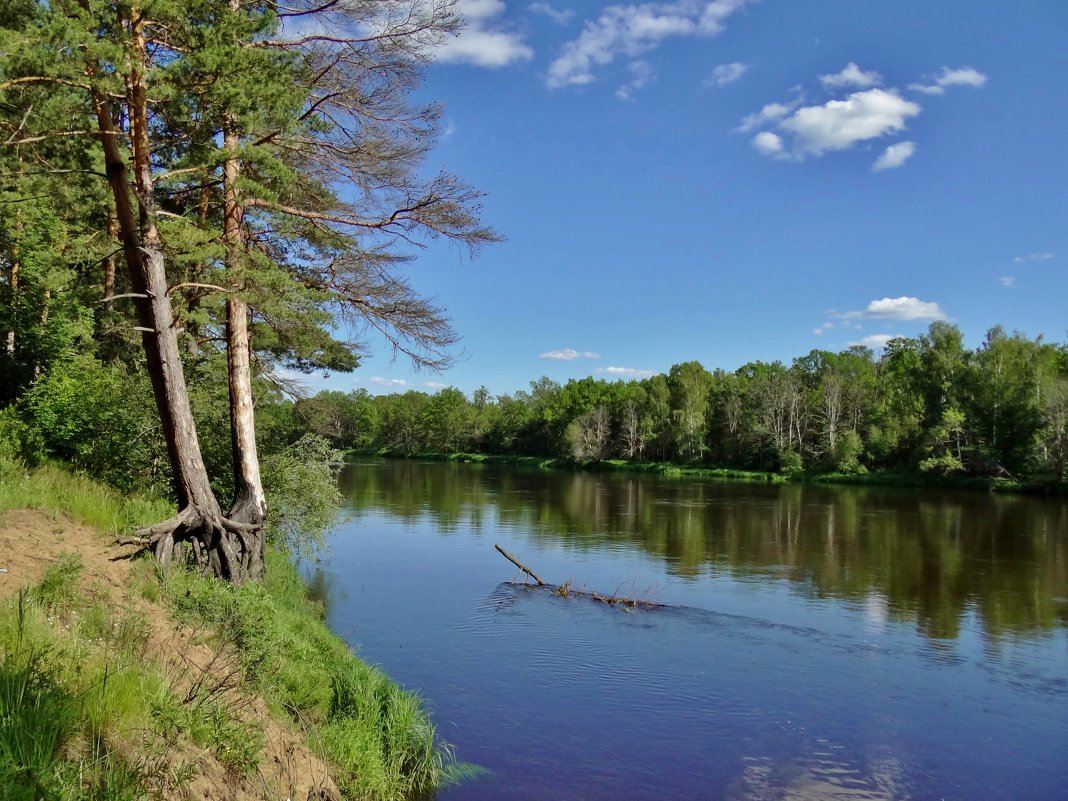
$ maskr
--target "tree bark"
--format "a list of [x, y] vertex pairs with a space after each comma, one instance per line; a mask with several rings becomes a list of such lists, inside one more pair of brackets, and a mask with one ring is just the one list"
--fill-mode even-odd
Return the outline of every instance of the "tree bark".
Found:
[[[112, 297], [115, 293], [116, 281], [116, 262], [115, 253], [107, 255], [104, 261], [103, 290], [103, 308], [105, 315], [109, 315], [113, 312], [114, 304]], [[112, 209], [108, 211], [106, 230], [109, 245], [118, 239], [118, 222], [114, 210]]]
[[[241, 164], [237, 151], [240, 145], [238, 119], [233, 115], [227, 115], [224, 124], [224, 150], [227, 156], [223, 165], [224, 189], [224, 235], [229, 283], [235, 293], [227, 299], [227, 354], [234, 489], [233, 503], [229, 515], [231, 519], [257, 528], [251, 536], [250, 577], [259, 579], [264, 573], [265, 527], [267, 516], [266, 499], [262, 484], [255, 431], [254, 408], [251, 385], [251, 345], [248, 326], [249, 312], [247, 303], [239, 294], [244, 287], [241, 273], [244, 246], [243, 227], [244, 211], [238, 186]], [[240, 11], [240, 0], [230, 0], [230, 10], [236, 13]]]

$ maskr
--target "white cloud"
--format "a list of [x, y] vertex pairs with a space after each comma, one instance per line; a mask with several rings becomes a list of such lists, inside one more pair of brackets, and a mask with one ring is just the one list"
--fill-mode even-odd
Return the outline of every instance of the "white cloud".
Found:
[[1046, 251], [1048, 252], [1039, 252], [1018, 256], [1014, 258], [1014, 262], [1019, 263], [1023, 263], [1033, 261], [1043, 261], [1055, 258], [1055, 253]]
[[569, 361], [581, 358], [588, 359], [600, 359], [599, 354], [587, 351], [581, 352], [571, 348], [564, 348], [545, 352], [537, 354], [540, 359], [561, 360]]
[[376, 386], [385, 387], [398, 387], [407, 385], [407, 381], [403, 379], [391, 379], [379, 376], [374, 376], [369, 379], [369, 383]]
[[562, 52], [549, 66], [547, 84], [551, 89], [590, 83], [594, 80], [594, 69], [609, 65], [619, 56], [634, 58], [657, 47], [663, 41], [672, 37], [711, 37], [722, 31], [727, 18], [745, 5], [749, 0], [677, 0], [669, 3], [644, 3], [636, 5], [616, 5], [605, 7], [597, 19], [586, 22], [580, 35], [564, 45]]
[[777, 121], [787, 116], [799, 106], [803, 99], [799, 97], [794, 101], [787, 103], [771, 103], [766, 105], [759, 111], [746, 116], [735, 130], [738, 132], [747, 133], [767, 123]]
[[617, 88], [615, 95], [621, 100], [630, 100], [635, 92], [647, 86], [654, 79], [654, 72], [652, 66], [646, 61], [639, 60], [630, 63], [627, 68], [631, 75], [631, 79]]
[[431, 389], [445, 389], [448, 385], [440, 382], [428, 381], [423, 384], [424, 387]]
[[702, 83], [706, 86], [713, 87], [722, 87], [735, 82], [741, 78], [749, 68], [746, 64], [739, 62], [718, 65], [714, 68], [711, 76]]
[[1016, 288], [1016, 278], [1013, 276], [1003, 276], [998, 279], [1001, 285], [1006, 288]]
[[937, 302], [926, 302], [914, 297], [885, 298], [871, 301], [863, 311], [853, 311], [847, 312], [841, 316], [847, 319], [868, 318], [866, 319], [886, 319], [902, 321], [927, 320], [937, 320], [946, 319], [946, 315]]
[[760, 152], [765, 155], [773, 156], [781, 154], [784, 149], [783, 141], [777, 134], [767, 131], [763, 131], [754, 136], [752, 142], [753, 146]]
[[528, 7], [530, 11], [547, 17], [553, 22], [559, 25], [563, 25], [569, 22], [574, 16], [575, 12], [571, 9], [558, 9], [547, 3], [541, 2], [535, 2]]
[[905, 141], [888, 146], [872, 166], [872, 170], [877, 172], [900, 167], [912, 156], [915, 151], [915, 143], [910, 141]]
[[937, 83], [941, 86], [964, 85], [975, 87], [977, 88], [982, 86], [986, 83], [987, 79], [986, 75], [972, 68], [965, 68], [953, 70], [944, 66], [942, 76], [937, 79]]
[[858, 341], [850, 342], [849, 346], [862, 346], [870, 348], [875, 351], [882, 351], [893, 336], [888, 334], [874, 334], [865, 337]]
[[879, 73], [874, 71], [866, 72], [860, 69], [857, 64], [851, 62], [838, 73], [820, 76], [820, 81], [825, 87], [836, 88], [851, 86], [866, 88], [882, 84], [883, 78]]
[[533, 50], [525, 43], [520, 35], [501, 28], [498, 19], [506, 9], [503, 0], [457, 0], [459, 10], [465, 25], [463, 29], [448, 38], [446, 42], [435, 51], [435, 59], [445, 63], [463, 63], [492, 68], [505, 66], [514, 62], [532, 58]]
[[615, 377], [638, 378], [647, 378], [655, 375], [655, 371], [639, 369], [627, 367], [611, 366], [603, 368], [597, 368], [596, 373]]
[[834, 323], [829, 321], [817, 327], [818, 328], [813, 329], [813, 333], [821, 336], [827, 331], [834, 328]]
[[970, 86], [976, 88], [983, 86], [987, 80], [986, 75], [970, 67], [954, 69], [943, 67], [941, 75], [935, 79], [933, 83], [926, 84], [914, 83], [909, 85], [908, 89], [931, 95], [943, 95], [946, 86]]
[[881, 137], [887, 134], [902, 131], [908, 118], [918, 115], [922, 109], [919, 105], [901, 98], [894, 90], [871, 89], [866, 91], [853, 93], [845, 100], [832, 100], [821, 106], [802, 107], [780, 123], [780, 128], [793, 133], [799, 150], [817, 156], [829, 151], [847, 149], [859, 142]]

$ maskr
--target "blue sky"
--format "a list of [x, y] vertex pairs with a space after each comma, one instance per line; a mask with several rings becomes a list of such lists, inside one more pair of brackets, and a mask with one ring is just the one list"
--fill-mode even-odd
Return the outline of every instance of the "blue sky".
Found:
[[934, 318], [959, 324], [972, 348], [993, 324], [1063, 343], [1068, 329], [1068, 219], [1068, 4], [1064, 0], [879, 2], [848, 0], [716, 0], [634, 4], [460, 0], [468, 28], [439, 51], [418, 97], [445, 104], [442, 140], [426, 167], [447, 169], [486, 193], [482, 218], [507, 238], [472, 261], [447, 244], [427, 248], [408, 269], [413, 285], [446, 307], [462, 340], [463, 359], [443, 375], [416, 374], [371, 338], [372, 355], [354, 375], [311, 378], [308, 387], [389, 391], [455, 386], [468, 393], [483, 384], [496, 394], [523, 389], [535, 378], [640, 377], [689, 359], [731, 370], [750, 360], [789, 360], [814, 348], [841, 350], [858, 341], [876, 348], [887, 336], [920, 334]]

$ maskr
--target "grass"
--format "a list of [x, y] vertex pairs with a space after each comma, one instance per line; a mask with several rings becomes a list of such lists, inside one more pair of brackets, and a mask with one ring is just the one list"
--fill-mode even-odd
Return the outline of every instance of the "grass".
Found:
[[[325, 624], [322, 607], [309, 599], [306, 587], [290, 560], [277, 551], [269, 555], [267, 580], [242, 587], [180, 571], [161, 578], [148, 560], [134, 566], [129, 585], [141, 598], [170, 604], [175, 616], [213, 639], [217, 659], [203, 674], [224, 675], [238, 693], [223, 696], [213, 679], [178, 695], [160, 667], [147, 658], [148, 624], [133, 610], [119, 609], [98, 585], [85, 590], [80, 559], [74, 554], [62, 555], [37, 584], [0, 607], [0, 801], [134, 801], [189, 780], [196, 766], [175, 756], [183, 744], [196, 743], [237, 775], [255, 771], [263, 750], [262, 728], [243, 721], [232, 698], [261, 695], [273, 714], [301, 728], [309, 745], [332, 765], [335, 780], [346, 798], [391, 801], [425, 795], [476, 770], [455, 762], [448, 747], [440, 741], [420, 699], [396, 685], [381, 671], [360, 661]], [[126, 497], [53, 464], [31, 471], [9, 462], [0, 471], [0, 511], [30, 507], [68, 515], [112, 534], [167, 517], [172, 511], [160, 501]]]
[[168, 518], [175, 511], [168, 502], [158, 499], [124, 495], [93, 480], [76, 474], [59, 465], [45, 465], [34, 469], [22, 468], [9, 462], [0, 469], [0, 512], [16, 509], [39, 509], [55, 514], [63, 512], [76, 519], [110, 534], [117, 534], [133, 527], [145, 525]]
[[427, 794], [449, 782], [463, 767], [455, 764], [447, 747], [438, 741], [433, 725], [417, 696], [398, 687], [383, 672], [356, 659], [344, 642], [326, 628], [321, 607], [308, 598], [306, 588], [292, 563], [282, 553], [269, 554], [266, 581], [239, 587], [183, 571], [168, 578], [163, 590], [185, 622], [209, 622], [225, 644], [232, 644], [240, 655], [243, 675], [278, 713], [287, 715], [302, 726], [313, 749], [337, 767], [335, 779], [345, 796], [360, 799], [402, 799]]
[[[0, 798], [12, 801], [81, 801], [124, 801], [143, 798], [149, 774], [158, 769], [165, 744], [153, 735], [150, 701], [168, 692], [160, 675], [145, 664], [144, 651], [147, 635], [128, 610], [115, 610], [107, 598], [77, 596], [66, 589], [77, 577], [81, 565], [74, 556], [57, 563], [35, 587], [27, 588], [0, 608]], [[129, 732], [141, 732], [137, 748], [130, 747]]]

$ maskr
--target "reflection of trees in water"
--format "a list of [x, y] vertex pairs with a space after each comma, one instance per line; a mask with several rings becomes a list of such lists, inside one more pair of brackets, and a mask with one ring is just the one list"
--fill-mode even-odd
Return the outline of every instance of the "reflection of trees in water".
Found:
[[560, 473], [465, 465], [392, 461], [351, 468], [342, 475], [342, 488], [356, 511], [377, 510], [409, 522], [429, 515], [444, 532], [452, 532], [462, 525], [480, 532], [486, 514], [539, 540], [580, 550], [598, 550], [610, 545], [628, 545], [664, 559], [670, 571], [683, 578], [695, 578], [705, 571], [726, 569], [736, 575], [785, 575], [802, 593], [864, 601], [874, 593], [885, 598], [890, 617], [915, 621], [931, 637], [955, 638], [963, 615], [973, 609], [989, 633], [1026, 632], [1068, 624], [1068, 504], [1032, 497], [807, 486], [721, 483], [616, 474]]
[[888, 751], [865, 754], [860, 765], [845, 754], [845, 750], [821, 741], [806, 749], [804, 754], [783, 762], [760, 756], [746, 758], [741, 776], [727, 792], [727, 798], [733, 801], [775, 801], [786, 799], [793, 801], [876, 801], [909, 798], [907, 773], [899, 758]]

